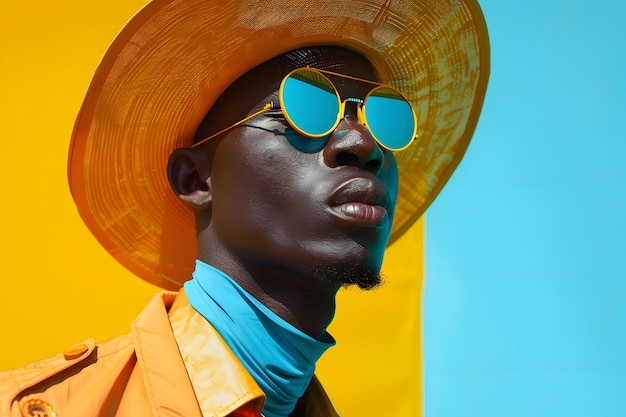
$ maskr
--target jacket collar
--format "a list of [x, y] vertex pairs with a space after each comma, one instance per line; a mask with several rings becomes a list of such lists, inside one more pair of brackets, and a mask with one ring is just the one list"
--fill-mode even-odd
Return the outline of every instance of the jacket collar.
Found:
[[192, 308], [182, 288], [169, 313], [170, 322], [197, 399], [204, 416], [216, 416], [227, 415], [247, 403], [253, 403], [259, 411], [262, 407], [265, 399], [263, 392], [211, 324]]
[[202, 417], [197, 402], [175, 339], [172, 333], [168, 317], [168, 311], [176, 297], [176, 293], [170, 292], [164, 292], [153, 297], [145, 308], [135, 320], [132, 325], [132, 334], [138, 365], [145, 384], [147, 394], [152, 410], [152, 414], [161, 416], [182, 415], [193, 417]]
[[[182, 290], [179, 294], [171, 292], [164, 292], [154, 297], [133, 323], [132, 333], [136, 349], [137, 360], [145, 383], [149, 401], [155, 415], [183, 415], [191, 417], [218, 417], [225, 416], [245, 404], [252, 401], [258, 402], [257, 408], [262, 405], [263, 393], [245, 371], [213, 328], [205, 320], [206, 326], [198, 318], [203, 319], [191, 308]], [[210, 351], [212, 355], [202, 355], [202, 351]], [[209, 343], [202, 349], [198, 349], [204, 343]]]
[[[182, 288], [178, 293], [165, 291], [154, 297], [134, 322], [132, 334], [136, 348], [137, 361], [142, 371], [151, 405], [155, 415], [184, 415], [190, 417], [224, 417], [243, 407], [248, 410], [260, 411], [265, 400], [263, 392], [213, 327], [191, 307]], [[338, 416], [319, 381], [315, 377], [293, 413], [298, 416], [333, 417]]]

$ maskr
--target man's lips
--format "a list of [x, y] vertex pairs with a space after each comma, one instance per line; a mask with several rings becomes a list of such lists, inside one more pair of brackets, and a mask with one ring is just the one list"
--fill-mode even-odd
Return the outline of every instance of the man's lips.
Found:
[[328, 200], [328, 204], [332, 213], [344, 222], [355, 225], [376, 226], [380, 225], [389, 217], [390, 199], [386, 187], [379, 181], [361, 177], [354, 177], [338, 185], [332, 192]]

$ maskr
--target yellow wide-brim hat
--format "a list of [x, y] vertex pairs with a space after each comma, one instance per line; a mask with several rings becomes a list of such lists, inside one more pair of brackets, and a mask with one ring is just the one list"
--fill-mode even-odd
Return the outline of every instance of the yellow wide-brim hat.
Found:
[[174, 149], [191, 145], [197, 127], [219, 95], [236, 79], [259, 64], [294, 48], [317, 45], [340, 45], [360, 53], [372, 63], [381, 82], [390, 83], [403, 92], [416, 108], [418, 123], [418, 141], [396, 156], [399, 167], [399, 194], [390, 243], [399, 237], [421, 216], [445, 184], [463, 156], [474, 131], [483, 102], [489, 71], [489, 42], [484, 18], [476, 0], [154, 0], [135, 15], [116, 37], [97, 68], [76, 121], [69, 152], [68, 171], [70, 189], [81, 216], [100, 243], [124, 266], [144, 280], [167, 289], [176, 289], [192, 276], [197, 249], [193, 211], [179, 200], [169, 186], [166, 171], [168, 157]]

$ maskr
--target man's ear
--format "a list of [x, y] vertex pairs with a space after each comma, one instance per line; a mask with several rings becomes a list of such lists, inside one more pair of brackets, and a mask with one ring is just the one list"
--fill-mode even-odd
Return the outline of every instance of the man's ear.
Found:
[[170, 185], [179, 198], [194, 209], [205, 209], [210, 207], [212, 201], [212, 197], [210, 187], [210, 167], [209, 158], [206, 152], [203, 152], [198, 149], [181, 148], [174, 151], [169, 157], [167, 173]]

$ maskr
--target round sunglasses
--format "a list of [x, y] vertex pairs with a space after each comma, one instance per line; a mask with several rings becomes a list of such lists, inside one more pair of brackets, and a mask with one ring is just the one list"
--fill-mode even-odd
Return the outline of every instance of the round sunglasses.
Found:
[[[356, 103], [357, 110], [357, 118], [362, 125], [366, 127], [376, 142], [385, 149], [392, 151], [399, 151], [407, 148], [416, 139], [417, 121], [414, 110], [406, 98], [393, 86], [329, 71], [306, 67], [293, 70], [284, 77], [279, 88], [279, 104], [269, 102], [259, 111], [192, 145], [193, 148], [259, 115], [272, 110], [280, 109], [287, 121], [295, 131], [307, 137], [318, 138], [329, 135], [345, 116], [345, 109], [348, 102]], [[364, 99], [350, 97], [342, 100], [336, 87], [326, 75], [345, 78], [374, 85]]]

